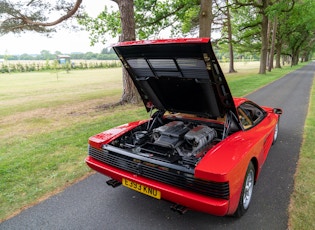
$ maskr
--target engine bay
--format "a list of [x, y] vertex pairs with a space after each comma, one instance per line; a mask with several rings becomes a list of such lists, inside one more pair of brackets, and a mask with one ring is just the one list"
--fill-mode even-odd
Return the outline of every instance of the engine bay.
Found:
[[223, 124], [204, 122], [192, 120], [178, 119], [159, 119], [154, 119], [128, 132], [110, 143], [112, 145], [142, 156], [160, 160], [166, 162], [179, 164], [188, 167], [194, 167], [211, 148], [222, 140]]

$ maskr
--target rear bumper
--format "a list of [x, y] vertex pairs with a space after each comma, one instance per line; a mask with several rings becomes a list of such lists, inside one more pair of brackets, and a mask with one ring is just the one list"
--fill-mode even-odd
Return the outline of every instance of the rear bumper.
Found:
[[161, 198], [169, 201], [186, 207], [190, 209], [214, 215], [221, 216], [227, 215], [229, 210], [229, 200], [214, 198], [199, 194], [188, 191], [146, 178], [111, 166], [96, 160], [89, 156], [85, 160], [88, 166], [96, 171], [101, 173], [114, 179], [121, 182], [123, 177], [125, 178], [138, 183], [157, 190], [161, 191]]

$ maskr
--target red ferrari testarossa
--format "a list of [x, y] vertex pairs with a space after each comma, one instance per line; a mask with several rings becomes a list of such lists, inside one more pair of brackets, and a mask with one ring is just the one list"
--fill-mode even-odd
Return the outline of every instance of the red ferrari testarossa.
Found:
[[276, 140], [278, 135], [281, 109], [260, 106], [244, 98], [233, 98], [223, 73], [215, 56], [209, 38], [195, 38], [193, 39], [175, 39], [148, 41], [122, 42], [113, 47], [118, 56], [132, 79], [142, 99], [146, 109], [151, 114], [149, 119], [133, 122], [119, 126], [90, 137], [89, 142], [88, 156], [85, 161], [91, 168], [111, 178], [107, 183], [114, 187], [122, 184], [129, 188], [158, 199], [163, 199], [172, 202], [172, 209], [182, 213], [189, 209], [200, 211], [219, 216], [228, 215], [242, 216], [248, 209], [252, 196], [253, 188], [268, 154], [269, 149]]

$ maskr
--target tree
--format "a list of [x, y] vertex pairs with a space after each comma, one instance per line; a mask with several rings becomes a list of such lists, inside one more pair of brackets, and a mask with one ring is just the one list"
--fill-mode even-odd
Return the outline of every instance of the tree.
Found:
[[305, 0], [301, 1], [298, 1], [295, 7], [290, 11], [285, 14], [281, 19], [282, 20], [279, 27], [280, 30], [283, 35], [283, 41], [284, 45], [283, 52], [291, 57], [292, 61], [292, 65], [298, 64], [299, 58], [302, 54], [309, 54], [314, 48], [315, 19], [313, 16], [315, 9], [315, 2], [312, 0]]
[[237, 71], [234, 68], [234, 53], [233, 46], [232, 33], [231, 16], [230, 12], [230, 8], [228, 0], [226, 0], [226, 4], [227, 8], [226, 7], [227, 23], [228, 40], [229, 48], [229, 54], [230, 58], [229, 67], [229, 73], [233, 73]]
[[278, 18], [282, 19], [282, 20], [286, 21], [288, 13], [293, 10], [294, 4], [295, 6], [295, 1], [292, 1], [290, 5], [289, 3], [285, 1], [281, 1], [277, 0], [274, 4], [270, 5], [267, 11], [268, 19], [269, 17], [268, 30], [269, 32], [267, 37], [268, 37], [271, 42], [270, 44], [269, 51], [270, 49], [269, 56], [268, 70], [269, 72], [273, 68], [274, 56], [276, 52], [276, 68], [281, 68], [280, 61], [283, 39], [284, 35], [278, 30], [280, 24]]
[[[274, 11], [279, 14], [283, 12], [288, 12], [293, 9], [295, 4], [295, 0], [289, 0], [291, 1], [283, 0], [259, 0], [255, 1], [243, 0], [234, 0], [237, 7], [248, 8], [248, 12], [255, 13], [256, 17], [256, 21], [246, 21], [245, 25], [247, 24], [248, 28], [253, 28], [259, 26], [260, 32], [260, 63], [259, 74], [266, 74], [267, 59], [267, 55], [269, 47], [269, 38], [268, 34], [269, 16], [271, 11]], [[249, 13], [247, 18], [251, 18]]]
[[[238, 7], [247, 7], [251, 10], [253, 11], [260, 16], [260, 37], [261, 41], [260, 60], [260, 64], [259, 73], [261, 74], [265, 74], [266, 72], [267, 57], [268, 45], [267, 28], [268, 30], [268, 18], [266, 12], [267, 7], [269, 6], [270, 0], [250, 1], [242, 1], [236, 0], [235, 3]], [[255, 23], [255, 26], [259, 25]]]
[[269, 73], [273, 67], [274, 58], [275, 46], [276, 38], [277, 28], [278, 22], [277, 24], [277, 19], [276, 16], [273, 20], [272, 33], [272, 38], [270, 52], [270, 53], [268, 68]]
[[221, 24], [222, 29], [221, 30], [221, 38], [220, 40], [221, 48], [223, 43], [227, 43], [228, 44], [229, 54], [229, 73], [237, 72], [234, 68], [234, 51], [233, 47], [232, 30], [231, 9], [230, 11], [231, 5], [229, 1], [229, 0], [220, 1], [216, 0], [215, 2], [218, 13], [221, 16], [217, 16], [221, 22], [222, 20], [224, 24]]
[[[121, 19], [121, 30], [122, 32], [120, 37], [120, 41], [133, 41], [136, 39], [135, 30], [135, 26], [134, 9], [133, 0], [114, 0], [118, 5], [120, 13]], [[126, 69], [124, 67], [123, 69], [123, 93], [122, 97], [121, 102], [125, 103], [126, 102], [132, 103], [136, 103], [140, 102], [140, 97], [135, 86], [134, 85]]]
[[51, 59], [52, 55], [51, 54], [48, 50], [43, 50], [39, 53], [41, 54], [41, 58], [44, 60], [48, 60]]

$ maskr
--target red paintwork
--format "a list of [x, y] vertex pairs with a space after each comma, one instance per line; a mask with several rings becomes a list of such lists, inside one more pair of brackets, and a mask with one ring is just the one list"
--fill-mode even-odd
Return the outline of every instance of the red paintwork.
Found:
[[[219, 216], [230, 215], [236, 211], [238, 204], [246, 171], [250, 161], [252, 161], [256, 169], [255, 181], [257, 180], [267, 156], [269, 150], [272, 144], [275, 126], [279, 119], [279, 115], [274, 113], [271, 107], [261, 107], [267, 112], [267, 116], [256, 126], [246, 131], [239, 131], [229, 136], [209, 150], [208, 152], [195, 168], [195, 177], [206, 180], [218, 182], [229, 182], [230, 188], [230, 196], [229, 200], [218, 199], [201, 195], [149, 179], [125, 171], [105, 164], [90, 157], [86, 157], [86, 162], [91, 168], [116, 180], [121, 181], [123, 177], [155, 189], [159, 190], [163, 199], [185, 206], [192, 209]], [[102, 145], [111, 141], [131, 129], [145, 122], [144, 120], [123, 125], [94, 136], [89, 139], [89, 144], [100, 149]], [[237, 107], [248, 100], [244, 98], [235, 98], [234, 102]]]
[[206, 37], [204, 38], [187, 38], [169, 39], [151, 40], [130, 41], [120, 42], [112, 46], [129, 46], [149, 44], [169, 44], [176, 43], [174, 44], [183, 43], [208, 43], [210, 40], [211, 39]]
[[91, 168], [116, 180], [122, 181], [122, 177], [138, 183], [144, 185], [148, 187], [154, 188], [160, 191], [162, 195], [162, 199], [168, 200], [173, 202], [190, 208], [196, 210], [204, 212], [222, 216], [226, 214], [228, 210], [229, 206], [228, 200], [218, 199], [201, 195], [181, 189], [165, 184], [145, 178], [135, 174], [130, 173], [120, 169], [107, 165], [96, 160], [90, 157], [86, 157], [86, 162]]

